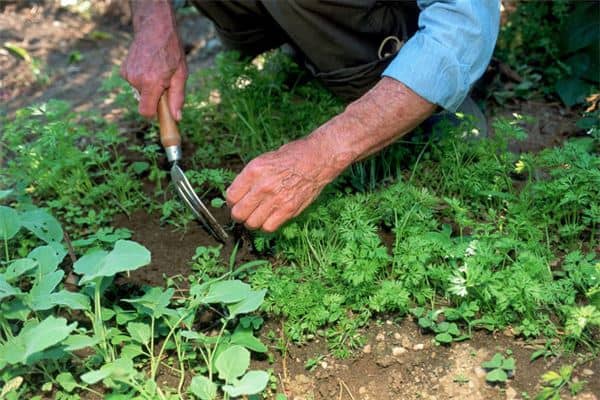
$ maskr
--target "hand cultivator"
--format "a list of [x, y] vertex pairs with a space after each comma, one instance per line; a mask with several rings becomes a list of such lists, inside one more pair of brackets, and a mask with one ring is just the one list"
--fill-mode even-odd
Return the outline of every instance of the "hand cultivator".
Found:
[[200, 221], [209, 233], [218, 240], [223, 242], [227, 241], [228, 236], [224, 229], [217, 221], [197, 195], [185, 175], [183, 170], [176, 164], [182, 159], [181, 142], [181, 137], [176, 122], [172, 117], [169, 110], [166, 96], [164, 93], [160, 99], [158, 107], [158, 117], [160, 129], [160, 139], [166, 153], [168, 161], [172, 163], [171, 174], [172, 181], [178, 194], [183, 201]]

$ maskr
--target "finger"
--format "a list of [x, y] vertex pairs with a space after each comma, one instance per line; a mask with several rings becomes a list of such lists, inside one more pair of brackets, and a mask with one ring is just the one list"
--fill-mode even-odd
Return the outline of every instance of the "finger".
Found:
[[180, 121], [182, 114], [181, 110], [185, 99], [185, 85], [187, 77], [187, 68], [184, 63], [179, 66], [171, 78], [168, 93], [168, 97], [169, 107], [171, 114], [175, 120]]
[[252, 186], [255, 182], [252, 170], [248, 170], [247, 166], [234, 180], [231, 185], [227, 188], [226, 193], [226, 201], [229, 207], [233, 207], [235, 205], [251, 190]]
[[252, 190], [239, 201], [235, 204], [231, 210], [232, 219], [238, 222], [245, 222], [250, 216], [259, 206], [263, 202], [265, 194], [263, 192], [256, 190]]
[[272, 202], [262, 202], [246, 220], [245, 224], [246, 228], [253, 230], [260, 228], [267, 219], [272, 213], [274, 208]]
[[265, 232], [270, 233], [275, 232], [281, 225], [289, 220], [293, 215], [290, 211], [284, 209], [280, 209], [271, 214], [262, 225], [261, 229]]
[[140, 88], [140, 99], [138, 109], [141, 115], [149, 118], [155, 116], [157, 111], [158, 102], [161, 96], [164, 91], [164, 87], [155, 85], [149, 87], [147, 86]]

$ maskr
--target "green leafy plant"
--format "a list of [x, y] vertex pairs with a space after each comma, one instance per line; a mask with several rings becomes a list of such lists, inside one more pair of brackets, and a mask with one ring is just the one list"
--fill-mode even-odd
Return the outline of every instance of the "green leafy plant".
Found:
[[568, 365], [560, 367], [559, 372], [549, 371], [542, 375], [541, 379], [543, 387], [534, 399], [537, 400], [561, 400], [561, 392], [568, 390], [573, 397], [582, 390], [586, 382], [584, 381], [572, 381], [573, 366]]
[[515, 372], [515, 362], [514, 358], [510, 357], [504, 357], [502, 353], [497, 353], [488, 361], [482, 363], [482, 367], [487, 371], [486, 377], [486, 381], [492, 383], [505, 383]]

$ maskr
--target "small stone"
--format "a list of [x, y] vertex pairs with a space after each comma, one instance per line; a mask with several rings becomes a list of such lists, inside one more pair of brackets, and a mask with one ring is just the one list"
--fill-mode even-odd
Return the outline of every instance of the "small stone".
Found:
[[383, 333], [379, 333], [376, 337], [376, 341], [381, 342], [385, 340], [385, 337]]
[[363, 353], [367, 354], [371, 353], [372, 349], [372, 346], [369, 344], [368, 344], [363, 347]]
[[321, 366], [323, 369], [327, 369], [328, 365], [328, 363], [324, 361], [322, 363], [321, 361]]
[[392, 365], [396, 362], [396, 359], [393, 357], [389, 355], [381, 357], [380, 357], [376, 360], [376, 364], [381, 367], [384, 368], [386, 368]]
[[417, 351], [419, 350], [423, 350], [424, 348], [424, 344], [422, 343], [418, 343], [420, 344], [416, 344], [413, 346], [413, 350]]
[[405, 348], [398, 346], [392, 348], [392, 355], [395, 356], [399, 356], [405, 353], [406, 353], [407, 350]]
[[401, 345], [405, 348], [411, 348], [412, 346], [412, 345], [409, 339], [405, 337], [401, 341]]
[[394, 332], [394, 336], [393, 334], [395, 340], [400, 340], [402, 339], [402, 335], [401, 337], [400, 333], [396, 332], [395, 334]]
[[394, 322], [390, 320], [386, 320], [386, 324], [391, 326], [393, 323]]
[[360, 388], [359, 386], [358, 393], [362, 395], [366, 394], [367, 390], [366, 387], [362, 386]]
[[505, 392], [506, 400], [516, 400], [518, 395], [515, 389], [511, 387], [508, 387]]
[[582, 370], [582, 374], [586, 376], [590, 376], [594, 375], [594, 371], [590, 369], [586, 368]]

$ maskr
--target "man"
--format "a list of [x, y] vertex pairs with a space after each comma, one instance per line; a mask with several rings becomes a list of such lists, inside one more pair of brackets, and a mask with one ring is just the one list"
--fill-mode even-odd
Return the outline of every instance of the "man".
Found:
[[[304, 138], [287, 144], [278, 149], [255, 158], [242, 171], [227, 190], [226, 197], [233, 219], [250, 228], [272, 232], [288, 220], [296, 216], [316, 198], [323, 188], [353, 163], [380, 150], [412, 130], [433, 113], [438, 106], [454, 112], [467, 96], [472, 85], [481, 76], [490, 60], [498, 31], [500, 8], [499, 0], [424, 0], [399, 2], [368, 0], [254, 0], [212, 1], [195, 0], [196, 7], [213, 21], [223, 43], [249, 57], [287, 42], [302, 59], [304, 66], [328, 88], [346, 100], [353, 100], [345, 110]], [[138, 112], [147, 117], [155, 116], [159, 97], [166, 89], [171, 113], [178, 121], [181, 117], [187, 68], [170, 0], [131, 0], [135, 36], [128, 55], [121, 69], [122, 74], [141, 94]]]

